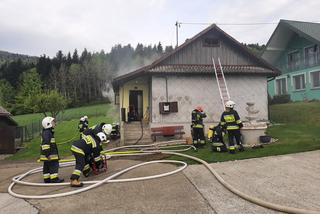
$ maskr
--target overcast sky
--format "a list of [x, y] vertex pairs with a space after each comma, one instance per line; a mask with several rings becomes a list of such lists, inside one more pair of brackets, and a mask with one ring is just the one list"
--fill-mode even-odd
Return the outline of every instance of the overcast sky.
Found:
[[[65, 53], [72, 52], [76, 48], [81, 52], [85, 47], [90, 51], [99, 51], [103, 49], [107, 52], [116, 44], [131, 44], [135, 47], [138, 42], [146, 45], [160, 42], [164, 45], [176, 45], [175, 24], [176, 20], [183, 23], [215, 23], [240, 42], [265, 44], [276, 26], [275, 24], [259, 25], [220, 25], [218, 24], [257, 23], [277, 23], [280, 19], [284, 19], [319, 22], [320, 0], [314, 0], [89, 0], [0, 0], [0, 50], [37, 56], [44, 54], [54, 56], [59, 49]], [[182, 24], [179, 30], [179, 44], [204, 29], [208, 25], [196, 25]]]

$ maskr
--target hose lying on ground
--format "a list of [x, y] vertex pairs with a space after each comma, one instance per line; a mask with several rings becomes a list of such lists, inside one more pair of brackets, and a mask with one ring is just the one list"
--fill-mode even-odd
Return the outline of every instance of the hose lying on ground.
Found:
[[[140, 166], [148, 164], [157, 162], [157, 163], [166, 161], [152, 161], [143, 163], [130, 167], [112, 175], [102, 180], [98, 181], [87, 181], [83, 184], [92, 184], [88, 186], [69, 192], [50, 195], [32, 196], [23, 195], [15, 193], [12, 190], [13, 186], [17, 183], [25, 185], [42, 186], [49, 186], [56, 185], [60, 186], [65, 185], [69, 185], [69, 183], [51, 184], [45, 184], [33, 183], [21, 181], [26, 176], [42, 171], [42, 167], [37, 168], [29, 171], [28, 172], [13, 178], [13, 183], [11, 183], [7, 191], [13, 196], [21, 198], [29, 198], [38, 199], [58, 197], [70, 195], [75, 194], [92, 189], [104, 183], [111, 182], [118, 182], [133, 181], [149, 179], [165, 176], [178, 172], [182, 170], [187, 166], [186, 163], [179, 161], [174, 161], [174, 163], [178, 163], [183, 165], [183, 166], [171, 172], [160, 174], [162, 175], [151, 176], [138, 178], [124, 179], [113, 179], [124, 173]], [[246, 200], [269, 209], [288, 213], [301, 214], [320, 214], [320, 211], [315, 211], [295, 208], [293, 207], [284, 206], [268, 202], [255, 197], [250, 196], [238, 190], [225, 181], [208, 163], [201, 159], [188, 155], [171, 151], [158, 149], [156, 150], [145, 150], [141, 149], [139, 153], [132, 153], [128, 155], [162, 154], [175, 155], [188, 158], [196, 161], [203, 164], [215, 177], [223, 186], [233, 193]], [[133, 146], [128, 146], [120, 147], [104, 151], [106, 153], [117, 150], [125, 148], [147, 148], [151, 145], [135, 145]], [[70, 163], [66, 163], [60, 165], [62, 166], [69, 166], [74, 165], [74, 162]], [[109, 156], [120, 156], [127, 155], [129, 154], [115, 154]], [[160, 144], [159, 143], [158, 147], [162, 148], [165, 146]], [[153, 147], [156, 145], [152, 145]]]

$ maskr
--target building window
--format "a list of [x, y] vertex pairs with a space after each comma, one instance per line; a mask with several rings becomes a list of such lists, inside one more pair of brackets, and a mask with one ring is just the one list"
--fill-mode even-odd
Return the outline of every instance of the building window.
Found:
[[306, 47], [305, 50], [305, 64], [308, 66], [312, 66], [316, 64], [317, 63], [317, 59], [318, 47], [317, 45], [313, 45], [313, 46]]
[[220, 46], [220, 42], [218, 38], [204, 38], [203, 41], [203, 46], [206, 47], [218, 47]]
[[317, 72], [310, 72], [311, 82], [312, 87], [315, 88], [320, 88], [320, 71], [315, 71]]
[[287, 89], [286, 78], [282, 78], [280, 79], [276, 79], [276, 94], [278, 95], [282, 95], [287, 94]]
[[288, 68], [291, 69], [295, 69], [299, 67], [299, 52], [297, 51], [295, 51], [288, 54]]
[[301, 90], [305, 89], [305, 76], [304, 74], [301, 74], [293, 76], [293, 81], [295, 91], [296, 90]]

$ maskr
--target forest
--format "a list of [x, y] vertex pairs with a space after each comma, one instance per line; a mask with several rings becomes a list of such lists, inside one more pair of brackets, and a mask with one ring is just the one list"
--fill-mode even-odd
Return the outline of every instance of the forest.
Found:
[[[166, 46], [164, 49], [160, 42], [156, 45], [144, 45], [139, 43], [136, 47], [132, 47], [130, 44], [123, 46], [119, 44], [112, 47], [109, 53], [105, 53], [103, 49], [99, 52], [90, 52], [85, 49], [80, 53], [76, 48], [72, 53], [65, 53], [58, 51], [55, 56], [51, 58], [45, 55], [38, 57], [37, 60], [24, 60], [15, 56], [14, 60], [7, 60], [0, 65], [0, 106], [2, 106], [15, 115], [29, 113], [50, 111], [50, 107], [59, 104], [62, 108], [81, 106], [94, 103], [109, 102], [112, 97], [112, 87], [111, 82], [113, 77], [132, 71], [154, 61], [162, 55], [173, 50], [172, 46]], [[7, 54], [5, 58], [10, 59]]]

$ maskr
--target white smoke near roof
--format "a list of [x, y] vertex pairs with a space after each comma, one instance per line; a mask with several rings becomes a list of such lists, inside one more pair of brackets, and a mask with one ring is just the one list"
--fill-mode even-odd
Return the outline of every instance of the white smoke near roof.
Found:
[[[117, 75], [115, 77], [127, 74], [145, 66], [149, 65], [161, 57], [159, 54], [154, 54], [150, 57], [143, 57], [139, 56], [134, 58], [127, 59], [120, 64], [118, 70], [111, 72]], [[110, 81], [109, 81], [105, 83], [105, 90], [102, 91], [103, 96], [108, 98], [109, 99], [113, 102], [114, 100], [114, 93], [112, 85]]]

